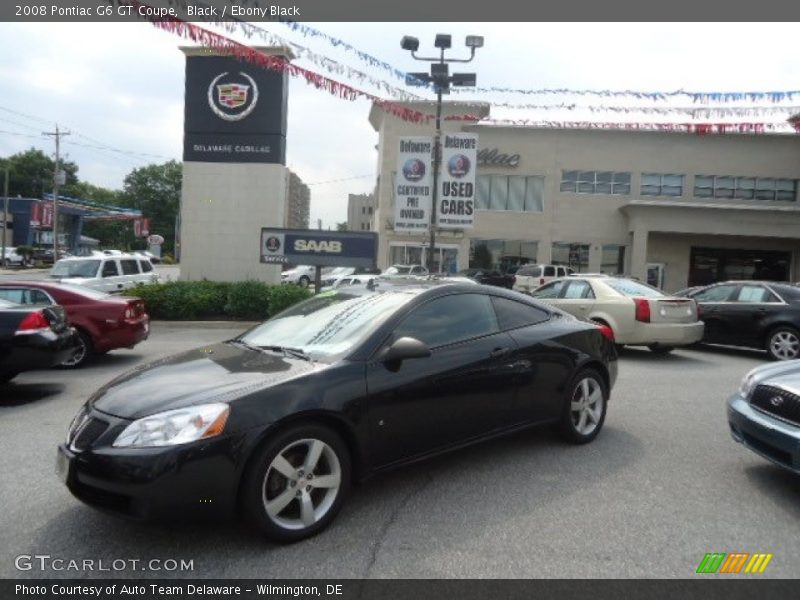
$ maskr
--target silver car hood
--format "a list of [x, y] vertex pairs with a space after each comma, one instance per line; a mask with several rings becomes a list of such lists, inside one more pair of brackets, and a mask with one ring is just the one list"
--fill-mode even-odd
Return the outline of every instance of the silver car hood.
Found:
[[800, 360], [789, 361], [772, 363], [758, 367], [748, 373], [748, 377], [752, 376], [754, 385], [763, 384], [777, 386], [800, 396]]

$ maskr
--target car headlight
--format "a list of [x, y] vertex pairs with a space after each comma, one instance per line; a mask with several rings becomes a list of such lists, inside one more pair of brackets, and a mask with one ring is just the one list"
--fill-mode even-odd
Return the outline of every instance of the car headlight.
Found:
[[224, 429], [230, 411], [229, 404], [213, 403], [167, 411], [139, 419], [127, 426], [113, 443], [113, 447], [153, 447], [177, 445], [220, 435]]
[[746, 399], [749, 399], [750, 394], [755, 386], [756, 382], [756, 374], [752, 371], [747, 373], [741, 381], [739, 390], [741, 395]]

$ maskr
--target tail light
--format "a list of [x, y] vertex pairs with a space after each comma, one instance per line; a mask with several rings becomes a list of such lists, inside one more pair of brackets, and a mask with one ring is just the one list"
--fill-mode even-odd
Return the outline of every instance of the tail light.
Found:
[[610, 326], [603, 324], [598, 324], [597, 327], [602, 335], [606, 338], [613, 343], [615, 340], [614, 334], [612, 329]]
[[17, 328], [16, 333], [33, 333], [51, 329], [50, 328], [50, 322], [41, 310], [29, 314], [21, 321]]
[[651, 319], [650, 306], [649, 301], [645, 298], [634, 298], [635, 308], [635, 319], [638, 321], [648, 323]]
[[137, 301], [133, 302], [130, 302], [126, 307], [124, 315], [124, 319], [133, 319], [140, 315], [143, 311], [143, 305], [141, 301]]

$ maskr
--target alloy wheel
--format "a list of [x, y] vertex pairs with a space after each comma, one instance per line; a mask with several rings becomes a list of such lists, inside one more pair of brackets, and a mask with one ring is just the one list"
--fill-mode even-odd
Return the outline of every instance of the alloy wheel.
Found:
[[592, 434], [598, 426], [602, 418], [604, 405], [603, 389], [600, 383], [592, 377], [584, 377], [578, 382], [573, 391], [570, 408], [570, 416], [575, 431], [584, 436]]
[[779, 330], [770, 337], [769, 348], [771, 354], [776, 358], [780, 360], [791, 360], [797, 358], [800, 353], [800, 339], [796, 333], [788, 330]]
[[84, 335], [78, 334], [78, 346], [75, 352], [72, 356], [61, 363], [61, 366], [68, 367], [74, 367], [80, 365], [85, 359], [88, 352], [88, 346]]
[[342, 468], [338, 457], [332, 447], [319, 439], [301, 439], [291, 443], [278, 452], [270, 464], [265, 475], [262, 486], [262, 501], [265, 513], [275, 525], [288, 530], [301, 530], [311, 527], [325, 517], [337, 498], [342, 482]]

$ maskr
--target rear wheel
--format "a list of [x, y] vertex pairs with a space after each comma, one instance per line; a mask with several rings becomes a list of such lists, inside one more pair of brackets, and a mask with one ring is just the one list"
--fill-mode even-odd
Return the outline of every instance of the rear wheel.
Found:
[[766, 350], [773, 360], [792, 360], [800, 357], [800, 335], [796, 329], [786, 326], [781, 326], [771, 331], [767, 338]]
[[663, 355], [671, 353], [675, 348], [671, 346], [667, 346], [655, 344], [653, 345], [649, 345], [648, 347], [650, 351], [656, 354]]
[[349, 489], [351, 474], [351, 462], [348, 449], [339, 436], [327, 427], [316, 425], [299, 425], [279, 433], [262, 448], [254, 459], [246, 475], [242, 491], [242, 503], [246, 517], [261, 529], [269, 539], [280, 542], [293, 542], [315, 535], [331, 523], [342, 506]]
[[68, 359], [61, 363], [60, 367], [67, 368], [76, 368], [86, 364], [92, 353], [92, 341], [88, 334], [82, 331], [78, 331], [78, 347], [73, 355]]
[[582, 371], [574, 378], [569, 387], [561, 422], [562, 433], [567, 441], [578, 444], [588, 443], [594, 439], [600, 431], [604, 422], [607, 406], [608, 393], [603, 379], [598, 372], [592, 369], [587, 369]]
[[309, 277], [305, 276], [301, 276], [299, 280], [299, 283], [300, 287], [305, 288], [309, 287], [310, 283], [310, 281]]

